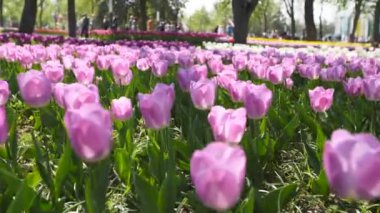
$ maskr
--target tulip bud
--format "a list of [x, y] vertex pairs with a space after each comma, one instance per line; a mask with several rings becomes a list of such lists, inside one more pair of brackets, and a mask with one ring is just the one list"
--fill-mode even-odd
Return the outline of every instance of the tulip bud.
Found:
[[111, 107], [111, 109], [112, 117], [117, 120], [124, 121], [130, 118], [131, 118], [133, 111], [131, 100], [125, 97], [120, 97], [122, 98], [112, 100]]
[[332, 105], [333, 101], [334, 89], [325, 89], [322, 87], [316, 87], [315, 89], [311, 90], [309, 90], [309, 96], [312, 109], [316, 112], [324, 112], [329, 109]]
[[31, 70], [25, 73], [21, 73], [17, 76], [18, 84], [23, 100], [29, 105], [33, 107], [42, 107], [48, 104], [52, 95], [51, 82], [47, 79], [43, 73], [35, 70]]

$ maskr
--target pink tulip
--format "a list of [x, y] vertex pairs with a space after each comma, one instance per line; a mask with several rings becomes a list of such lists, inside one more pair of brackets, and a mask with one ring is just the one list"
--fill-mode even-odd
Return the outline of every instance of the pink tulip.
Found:
[[213, 106], [208, 116], [208, 120], [213, 132], [214, 138], [217, 141], [235, 143], [239, 143], [241, 140], [245, 132], [247, 116], [247, 112], [245, 108], [240, 108], [235, 110], [231, 109], [226, 109], [220, 106]]
[[180, 52], [178, 56], [178, 62], [180, 66], [184, 68], [188, 68], [192, 66], [193, 62], [190, 52], [186, 51], [182, 52]]
[[214, 58], [216, 59], [213, 59], [209, 61], [208, 60], [208, 65], [211, 71], [215, 74], [216, 74], [222, 71], [224, 67], [222, 60], [220, 59]]
[[345, 130], [337, 130], [333, 132], [330, 141], [326, 142], [323, 153], [323, 164], [330, 187], [340, 197], [353, 199], [368, 200], [375, 199], [380, 197], [380, 188], [378, 187], [380, 183], [380, 174], [378, 169], [380, 166], [380, 142], [377, 138], [370, 134], [363, 133], [357, 134], [352, 134]]
[[131, 71], [130, 68], [130, 64], [127, 60], [120, 58], [116, 58], [111, 61], [111, 63], [112, 71], [114, 75], [114, 76], [121, 77], [128, 75], [130, 75]]
[[268, 80], [272, 82], [271, 83], [275, 84], [279, 84], [283, 82], [284, 78], [284, 70], [282, 66], [280, 65], [277, 65], [269, 67], [268, 72]]
[[8, 81], [0, 80], [0, 107], [5, 105], [7, 102], [9, 98], [10, 94], [9, 86], [7, 82]]
[[348, 94], [352, 96], [358, 96], [363, 94], [363, 79], [360, 77], [356, 77], [358, 78], [349, 78], [344, 82], [343, 83], [344, 89], [346, 92]]
[[267, 113], [271, 105], [272, 101], [272, 97], [273, 95], [271, 90], [267, 88], [265, 84], [257, 85], [251, 84], [248, 88], [245, 100], [244, 99], [244, 104], [247, 111], [248, 117], [252, 119], [260, 119], [264, 117]]
[[292, 79], [291, 78], [287, 78], [286, 80], [285, 78], [284, 84], [286, 88], [291, 90], [293, 87], [294, 83]]
[[73, 83], [75, 84], [71, 84], [64, 86], [63, 103], [64, 106], [66, 110], [71, 109], [80, 109], [83, 105], [88, 104], [96, 103], [97, 105], [99, 102], [99, 94], [96, 86], [94, 85], [90, 85], [86, 87], [85, 85], [77, 83]]
[[86, 65], [80, 65], [80, 66], [73, 68], [73, 72], [76, 78], [79, 83], [85, 84], [87, 85], [92, 83], [94, 79], [95, 73], [95, 71], [93, 67], [90, 67]]
[[141, 71], [147, 71], [150, 67], [149, 62], [147, 58], [141, 58], [137, 60], [136, 64], [137, 68]]
[[106, 55], [101, 55], [103, 56], [98, 56], [96, 60], [97, 68], [100, 70], [108, 70], [110, 67], [109, 57]]
[[62, 83], [58, 83], [53, 86], [53, 93], [55, 101], [61, 108], [64, 108], [65, 104], [64, 106], [64, 92], [66, 84]]
[[305, 78], [313, 80], [319, 78], [319, 74], [321, 69], [320, 66], [320, 64], [300, 64], [302, 65], [298, 65], [298, 70], [300, 75]]
[[215, 82], [213, 80], [207, 79], [203, 79], [205, 80], [200, 80], [196, 82], [194, 81], [193, 80], [190, 84], [190, 93], [192, 101], [194, 105], [197, 109], [204, 110], [209, 109], [213, 106], [215, 102], [217, 86]]
[[48, 104], [52, 95], [52, 90], [50, 81], [47, 79], [43, 73], [35, 70], [30, 70], [27, 72], [18, 74], [17, 78], [18, 84], [23, 100], [29, 105], [33, 107], [42, 107]]
[[245, 69], [247, 65], [247, 56], [244, 54], [238, 54], [232, 57], [232, 63], [234, 67], [236, 70], [240, 71]]
[[365, 96], [367, 100], [374, 101], [379, 101], [380, 99], [380, 77], [378, 76], [368, 76], [363, 79], [363, 91]]
[[138, 99], [140, 111], [147, 127], [154, 129], [161, 129], [166, 127], [170, 124], [171, 112], [174, 103], [175, 93], [174, 88], [174, 84], [169, 85], [158, 83], [155, 87], [153, 92], [150, 94], [138, 94]]
[[324, 88], [319, 86], [319, 87], [314, 88], [313, 90], [309, 90], [309, 96], [312, 109], [316, 112], [324, 112], [328, 110], [332, 105], [333, 101], [334, 89], [324, 89]]
[[244, 102], [247, 92], [248, 86], [253, 83], [244, 81], [230, 81], [229, 85], [227, 89], [233, 102]]
[[234, 206], [239, 200], [241, 192], [244, 186], [244, 181], [246, 170], [246, 157], [244, 151], [238, 146], [229, 146], [228, 144], [219, 142], [213, 142], [202, 150], [198, 150], [193, 153], [190, 163], [190, 172], [192, 181], [195, 187], [196, 192], [203, 204], [218, 211], [224, 211]]
[[4, 144], [7, 141], [8, 137], [8, 125], [7, 121], [6, 110], [4, 106], [1, 106], [0, 109], [0, 144]]
[[47, 78], [53, 83], [57, 83], [62, 81], [64, 77], [64, 68], [62, 64], [58, 61], [47, 61], [46, 63], [42, 64], [41, 63], [42, 70]]
[[123, 121], [127, 120], [132, 117], [133, 111], [132, 104], [131, 100], [125, 97], [120, 97], [122, 98], [112, 100], [111, 105], [111, 109], [112, 117], [117, 120]]
[[152, 72], [154, 76], [158, 77], [162, 77], [166, 75], [169, 70], [168, 68], [169, 64], [167, 60], [159, 60], [161, 61], [154, 62], [152, 66]]
[[103, 159], [109, 154], [112, 147], [112, 123], [110, 113], [106, 110], [102, 108], [99, 104], [85, 104], [79, 109], [69, 109], [65, 114], [64, 120], [67, 131], [73, 148], [76, 154], [85, 161], [91, 162], [98, 161]]

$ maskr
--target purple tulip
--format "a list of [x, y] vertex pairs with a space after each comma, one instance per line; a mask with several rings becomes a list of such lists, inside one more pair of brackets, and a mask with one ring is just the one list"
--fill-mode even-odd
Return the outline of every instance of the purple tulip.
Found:
[[101, 70], [108, 70], [110, 67], [109, 57], [105, 55], [101, 55], [103, 56], [98, 56], [96, 60], [96, 64], [98, 69]]
[[271, 105], [272, 101], [272, 97], [273, 95], [271, 90], [267, 88], [265, 84], [257, 85], [251, 84], [248, 88], [246, 96], [244, 102], [245, 107], [247, 111], [248, 117], [252, 119], [260, 119], [264, 117], [267, 113]]
[[48, 104], [52, 95], [52, 91], [51, 82], [47, 79], [43, 73], [35, 70], [30, 70], [27, 72], [18, 74], [17, 79], [19, 88], [23, 99], [26, 103], [32, 107], [42, 107]]
[[246, 81], [241, 81], [237, 80], [239, 81], [230, 81], [229, 85], [227, 89], [233, 102], [244, 102], [247, 92], [248, 86], [253, 83]]
[[58, 83], [53, 86], [53, 93], [55, 101], [61, 108], [64, 108], [65, 104], [64, 106], [64, 92], [66, 84], [62, 83]]
[[358, 78], [349, 78], [344, 82], [343, 83], [344, 89], [347, 94], [353, 96], [359, 96], [363, 94], [363, 79], [360, 77], [356, 77]]
[[211, 71], [215, 74], [216, 74], [222, 71], [224, 67], [222, 60], [220, 59], [214, 58], [216, 59], [213, 59], [209, 61], [208, 60], [208, 65]]
[[7, 141], [8, 137], [8, 125], [7, 121], [6, 110], [4, 106], [1, 106], [0, 109], [0, 144], [4, 144]]
[[66, 128], [73, 148], [76, 154], [81, 158], [86, 161], [91, 162], [98, 161], [103, 159], [109, 154], [112, 147], [112, 123], [110, 113], [106, 110], [102, 108], [100, 104], [85, 104], [79, 109], [70, 109], [65, 113], [65, 117], [64, 119]]
[[228, 144], [219, 142], [213, 142], [202, 150], [198, 150], [193, 153], [190, 163], [190, 172], [192, 181], [195, 187], [196, 193], [203, 203], [205, 205], [213, 209], [220, 211], [226, 210], [234, 206], [239, 200], [241, 192], [244, 186], [244, 181], [246, 170], [246, 157], [244, 151], [238, 146], [229, 146]]
[[287, 78], [286, 80], [285, 78], [284, 84], [287, 89], [291, 90], [293, 87], [294, 83], [292, 79], [291, 78]]
[[277, 65], [269, 67], [268, 72], [268, 80], [272, 82], [271, 83], [275, 84], [279, 84], [283, 82], [284, 78], [284, 70], [282, 66], [283, 65]]
[[9, 98], [10, 94], [9, 86], [7, 82], [8, 81], [0, 80], [0, 107], [5, 105], [7, 102]]
[[320, 74], [321, 79], [325, 81], [333, 81], [340, 82], [345, 76], [347, 71], [343, 65], [339, 65], [335, 66], [328, 68], [321, 69]]
[[53, 83], [57, 83], [62, 81], [64, 77], [64, 68], [62, 64], [58, 61], [48, 61], [45, 63], [41, 64], [41, 67], [43, 72], [48, 79]]
[[191, 81], [197, 81], [208, 78], [207, 77], [207, 67], [203, 65], [195, 65], [188, 69], [180, 68], [179, 67], [179, 71], [177, 73], [177, 77], [180, 88], [185, 92], [189, 90]]
[[125, 97], [120, 97], [122, 98], [112, 100], [111, 105], [111, 109], [112, 117], [117, 120], [123, 121], [127, 120], [132, 117], [133, 111], [132, 104], [131, 100]]
[[314, 88], [313, 90], [309, 90], [309, 96], [312, 109], [316, 112], [324, 112], [328, 110], [332, 105], [333, 101], [334, 89], [324, 89], [324, 88], [319, 86], [319, 87]]
[[100, 99], [99, 98], [99, 94], [96, 86], [94, 85], [85, 86], [85, 85], [77, 83], [73, 83], [75, 84], [69, 84], [64, 86], [63, 96], [62, 101], [63, 99], [63, 104], [66, 110], [71, 109], [80, 109], [83, 105], [95, 103], [98, 104]]
[[319, 64], [300, 64], [302, 65], [298, 65], [298, 70], [300, 75], [305, 78], [312, 80], [320, 78], [319, 77], [320, 69], [321, 69]]
[[213, 131], [214, 139], [221, 142], [239, 143], [241, 140], [245, 132], [247, 116], [247, 112], [245, 108], [240, 108], [235, 110], [233, 109], [226, 109], [220, 106], [213, 106], [208, 116], [209, 125], [210, 124]]
[[166, 75], [169, 70], [168, 68], [169, 64], [167, 60], [161, 60], [154, 62], [152, 66], [152, 72], [154, 76], [158, 77], [162, 77]]
[[380, 142], [377, 138], [370, 134], [363, 133], [357, 134], [352, 134], [345, 130], [337, 130], [333, 132], [330, 141], [326, 142], [323, 153], [323, 164], [330, 187], [335, 193], [341, 197], [353, 199], [368, 200], [374, 199], [380, 197], [380, 188], [378, 187], [380, 183], [380, 173], [378, 169], [380, 166]]
[[364, 94], [367, 100], [374, 101], [379, 101], [380, 99], [380, 77], [378, 76], [368, 76], [363, 79], [363, 88]]
[[150, 66], [149, 62], [147, 58], [141, 58], [137, 60], [136, 64], [137, 68], [141, 71], [147, 71], [150, 67]]
[[90, 67], [86, 65], [80, 65], [77, 67], [73, 68], [73, 72], [76, 78], [79, 83], [85, 84], [87, 85], [92, 83], [94, 79], [95, 73], [95, 71], [93, 67]]
[[192, 81], [190, 84], [190, 93], [192, 101], [195, 107], [196, 108], [202, 110], [210, 109], [214, 104], [215, 102], [217, 86], [215, 82], [215, 81], [208, 79], [203, 79], [205, 80], [200, 80], [196, 82]]
[[171, 112], [174, 103], [175, 93], [174, 88], [174, 84], [169, 85], [158, 83], [155, 87], [153, 92], [150, 94], [138, 94], [138, 99], [140, 111], [147, 127], [154, 129], [161, 129], [166, 127], [170, 124]]
[[232, 57], [232, 63], [234, 67], [236, 70], [240, 71], [245, 69], [247, 65], [247, 56], [244, 54], [238, 54]]

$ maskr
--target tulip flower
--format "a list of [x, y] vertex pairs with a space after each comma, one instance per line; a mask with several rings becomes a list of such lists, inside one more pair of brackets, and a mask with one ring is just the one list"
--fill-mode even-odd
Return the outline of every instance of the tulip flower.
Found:
[[175, 93], [174, 88], [174, 84], [169, 85], [158, 83], [155, 87], [153, 92], [150, 94], [138, 94], [139, 108], [146, 125], [148, 128], [157, 129], [161, 129], [166, 127], [170, 124], [171, 112], [174, 103]]
[[91, 85], [87, 86], [77, 83], [73, 83], [75, 84], [71, 84], [64, 86], [63, 97], [62, 96], [63, 104], [66, 110], [71, 109], [77, 109], [81, 108], [82, 105], [92, 103], [99, 103], [100, 97], [99, 99], [99, 95], [96, 85]]
[[332, 105], [333, 101], [334, 89], [325, 89], [322, 87], [317, 87], [312, 90], [309, 90], [309, 96], [312, 109], [316, 112], [324, 112], [328, 110]]
[[158, 61], [153, 63], [152, 68], [152, 72], [154, 76], [158, 77], [162, 77], [166, 75], [169, 70], [168, 68], [169, 64], [167, 60], [160, 60]]
[[120, 97], [122, 98], [112, 100], [111, 105], [111, 109], [112, 117], [117, 120], [124, 121], [130, 118], [131, 118], [133, 111], [131, 100], [125, 97]]
[[73, 68], [73, 72], [76, 78], [79, 83], [85, 84], [87, 85], [92, 83], [94, 79], [95, 73], [95, 71], [93, 67], [90, 67], [86, 65], [80, 65], [77, 67]]
[[282, 66], [283, 65], [277, 65], [269, 67], [268, 72], [268, 79], [271, 83], [275, 84], [279, 84], [283, 82], [284, 78], [284, 70]]
[[245, 107], [247, 111], [248, 117], [252, 119], [260, 119], [264, 117], [267, 113], [271, 105], [273, 95], [271, 90], [267, 88], [265, 84], [257, 85], [252, 84], [248, 87], [246, 96], [244, 102]]
[[100, 104], [85, 104], [79, 109], [69, 109], [65, 114], [64, 120], [67, 131], [73, 148], [75, 152], [79, 157], [85, 161], [92, 162], [98, 161], [103, 159], [109, 154], [112, 147], [112, 123], [110, 113], [106, 110], [102, 108]]
[[220, 211], [226, 210], [234, 206], [239, 201], [241, 192], [243, 188], [246, 169], [246, 157], [244, 151], [238, 146], [229, 146], [228, 144], [220, 142], [213, 142], [202, 150], [198, 150], [193, 153], [190, 163], [190, 170], [191, 178], [198, 196], [205, 206]]
[[347, 94], [353, 96], [358, 96], [363, 94], [363, 79], [360, 77], [356, 77], [358, 78], [349, 78], [344, 82], [343, 83], [344, 89]]
[[370, 134], [363, 133], [357, 134], [352, 134], [345, 130], [337, 130], [333, 132], [330, 140], [326, 142], [323, 153], [323, 164], [330, 187], [338, 196], [345, 198], [365, 200], [380, 198], [380, 188], [378, 187], [380, 183], [380, 173], [377, 171], [380, 166], [380, 142], [377, 138]]
[[374, 101], [379, 101], [380, 99], [380, 77], [376, 76], [368, 76], [363, 79], [363, 91], [365, 96], [367, 100]]
[[7, 102], [9, 98], [10, 94], [9, 86], [7, 82], [8, 81], [0, 80], [0, 107], [5, 105]]
[[0, 144], [4, 144], [8, 138], [8, 126], [6, 114], [6, 110], [4, 106], [1, 106], [0, 109]]
[[215, 82], [215, 81], [208, 79], [203, 79], [205, 80], [200, 80], [196, 82], [194, 81], [193, 80], [190, 84], [190, 93], [192, 101], [195, 107], [198, 109], [204, 110], [209, 109], [213, 106], [215, 102], [217, 86]]
[[247, 89], [250, 84], [252, 84], [251, 82], [247, 81], [230, 81], [229, 85], [227, 88], [227, 89], [233, 102], [243, 102], [245, 99], [247, 93]]
[[42, 70], [46, 77], [53, 83], [57, 83], [62, 81], [64, 77], [64, 68], [62, 64], [58, 61], [47, 61], [46, 63], [42, 64], [41, 65]]
[[147, 71], [150, 67], [149, 62], [147, 58], [141, 58], [137, 60], [136, 64], [137, 68], [141, 71]]
[[35, 70], [30, 70], [24, 73], [20, 73], [17, 77], [18, 85], [23, 99], [26, 103], [32, 107], [42, 107], [48, 104], [52, 95], [51, 82], [47, 79], [43, 73]]
[[226, 109], [221, 106], [213, 106], [208, 116], [208, 121], [212, 129], [214, 137], [214, 140], [222, 142], [239, 143], [241, 140], [245, 132], [247, 116], [247, 112], [245, 108], [240, 108], [235, 110], [233, 109]]

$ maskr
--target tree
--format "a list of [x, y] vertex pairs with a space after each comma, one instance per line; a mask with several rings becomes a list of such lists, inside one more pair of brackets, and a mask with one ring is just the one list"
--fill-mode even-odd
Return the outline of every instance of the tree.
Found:
[[40, 29], [42, 26], [43, 28], [43, 18], [44, 6], [45, 0], [39, 0], [39, 5], [38, 3], [39, 9], [39, 18], [38, 20]]
[[378, 44], [380, 39], [379, 37], [379, 33], [380, 15], [380, 0], [377, 0], [374, 12], [373, 30], [372, 41], [377, 47]]
[[202, 32], [209, 32], [213, 30], [216, 26], [206, 9], [203, 6], [202, 8], [194, 12], [187, 20], [187, 25], [191, 31]]
[[359, 20], [362, 9], [364, 6], [365, 5], [364, 0], [355, 0], [355, 6], [353, 24], [352, 31], [350, 35], [350, 42], [353, 42], [355, 39], [355, 34], [357, 27], [358, 20]]
[[314, 0], [305, 0], [304, 8], [305, 10], [305, 16], [304, 14], [306, 29], [306, 39], [309, 40], [316, 40], [317, 38], [317, 33], [315, 24], [314, 19], [314, 10], [313, 6]]
[[291, 21], [291, 34], [292, 38], [295, 38], [296, 29], [295, 12], [294, 13], [295, 0], [283, 0], [284, 4], [285, 4], [286, 12], [288, 15]]
[[246, 43], [247, 39], [248, 32], [248, 28], [249, 20], [251, 15], [258, 3], [258, 0], [232, 0], [233, 17], [234, 25], [234, 39], [236, 43]]
[[76, 37], [76, 17], [75, 4], [75, 0], [69, 0], [67, 1], [68, 15], [68, 22], [69, 36], [72, 37]]
[[3, 12], [3, 0], [0, 0], [0, 26], [3, 27], [4, 26], [4, 22], [3, 17], [4, 19]]
[[[249, 32], [252, 32], [258, 35], [260, 35], [263, 33], [267, 33], [275, 28], [274, 25], [275, 20], [279, 18], [277, 15], [281, 13], [277, 3], [273, 0], [267, 0], [259, 2], [252, 15], [250, 18], [249, 27]], [[276, 28], [276, 30], [283, 31], [286, 24], [282, 23], [282, 27], [283, 28], [279, 29]]]
[[33, 33], [35, 25], [37, 12], [37, 0], [25, 0], [24, 2], [24, 6], [20, 23], [19, 32], [24, 33], [29, 33], [29, 34]]

